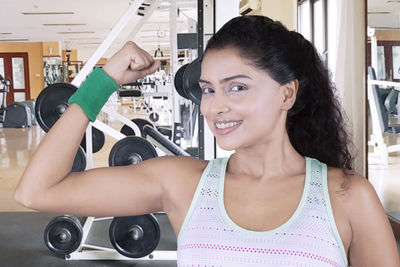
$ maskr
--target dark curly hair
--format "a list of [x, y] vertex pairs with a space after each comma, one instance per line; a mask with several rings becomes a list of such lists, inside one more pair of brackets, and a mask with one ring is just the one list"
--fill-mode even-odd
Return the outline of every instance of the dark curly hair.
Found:
[[336, 89], [330, 78], [330, 73], [324, 64], [314, 46], [300, 34], [294, 31], [289, 31], [282, 23], [263, 16], [240, 16], [229, 21], [209, 40], [205, 51], [230, 47], [236, 49], [241, 57], [251, 61], [252, 65], [267, 72], [275, 81], [282, 85], [297, 79], [299, 83], [299, 87], [295, 104], [288, 112], [287, 116], [286, 127], [290, 141], [294, 148], [303, 156], [315, 158], [329, 166], [340, 168], [344, 170], [353, 170], [353, 158], [349, 148], [352, 144], [345, 128], [344, 114], [340, 102], [336, 96]]

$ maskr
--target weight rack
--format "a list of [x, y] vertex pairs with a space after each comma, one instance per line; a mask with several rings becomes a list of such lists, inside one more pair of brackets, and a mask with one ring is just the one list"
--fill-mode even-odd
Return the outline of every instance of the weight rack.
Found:
[[[114, 217], [106, 217], [102, 218], [88, 217], [83, 226], [83, 234], [81, 243], [78, 249], [74, 252], [65, 256], [65, 260], [141, 260], [145, 259], [158, 260], [177, 260], [176, 251], [154, 251], [148, 256], [141, 258], [129, 258], [119, 254], [116, 250], [111, 248], [93, 245], [86, 243], [90, 230], [95, 222], [112, 219]], [[93, 69], [96, 63], [100, 59], [133, 17], [134, 17], [140, 6], [143, 4], [144, 0], [134, 0], [131, 4], [128, 9], [123, 15], [108, 35], [71, 83], [74, 86], [79, 87], [87, 76]], [[100, 121], [97, 120], [88, 124], [86, 132], [86, 154], [87, 168], [93, 168], [92, 133], [92, 127], [94, 127], [118, 141], [126, 137], [125, 135]], [[134, 132], [136, 136], [140, 136], [140, 130], [138, 126], [130, 120], [104, 105], [101, 111], [111, 116], [131, 128]], [[151, 2], [150, 7], [147, 8], [147, 12], [140, 20], [128, 38], [132, 39], [136, 33], [140, 30], [146, 19], [150, 17], [161, 1], [162, 0], [151, 0], [146, 2]], [[176, 2], [172, 0], [172, 8], [176, 8]], [[168, 151], [168, 149], [163, 149], [163, 151]], [[168, 153], [171, 155], [174, 153]]]

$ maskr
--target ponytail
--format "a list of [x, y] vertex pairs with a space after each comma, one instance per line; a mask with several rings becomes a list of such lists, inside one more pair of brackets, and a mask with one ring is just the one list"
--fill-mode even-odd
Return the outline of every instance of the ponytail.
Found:
[[302, 155], [314, 158], [331, 166], [346, 169], [353, 169], [353, 159], [348, 147], [351, 143], [350, 139], [345, 129], [344, 113], [337, 95], [336, 89], [334, 85], [331, 81], [330, 73], [324, 64], [315, 47], [301, 35], [295, 32], [291, 32], [291, 35], [294, 40], [294, 49], [297, 53], [296, 59], [292, 67], [299, 82], [299, 88], [295, 104], [288, 112], [286, 124], [286, 128], [291, 142], [295, 149]]

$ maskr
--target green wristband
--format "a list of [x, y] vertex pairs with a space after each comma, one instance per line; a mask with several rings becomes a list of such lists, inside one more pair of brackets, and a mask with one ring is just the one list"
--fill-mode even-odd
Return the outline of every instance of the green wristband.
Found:
[[106, 73], [100, 68], [95, 68], [86, 79], [79, 88], [70, 98], [68, 102], [70, 104], [75, 103], [79, 105], [86, 114], [92, 123], [95, 121], [98, 114], [113, 92], [119, 89], [119, 85]]

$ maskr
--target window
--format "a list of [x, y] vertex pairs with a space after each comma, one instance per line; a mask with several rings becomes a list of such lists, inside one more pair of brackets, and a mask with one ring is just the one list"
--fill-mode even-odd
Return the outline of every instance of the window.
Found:
[[320, 54], [324, 59], [327, 63], [328, 38], [327, 33], [327, 27], [328, 23], [327, 19], [327, 8], [328, 0], [298, 0], [298, 32], [302, 34], [303, 36], [314, 44]]

